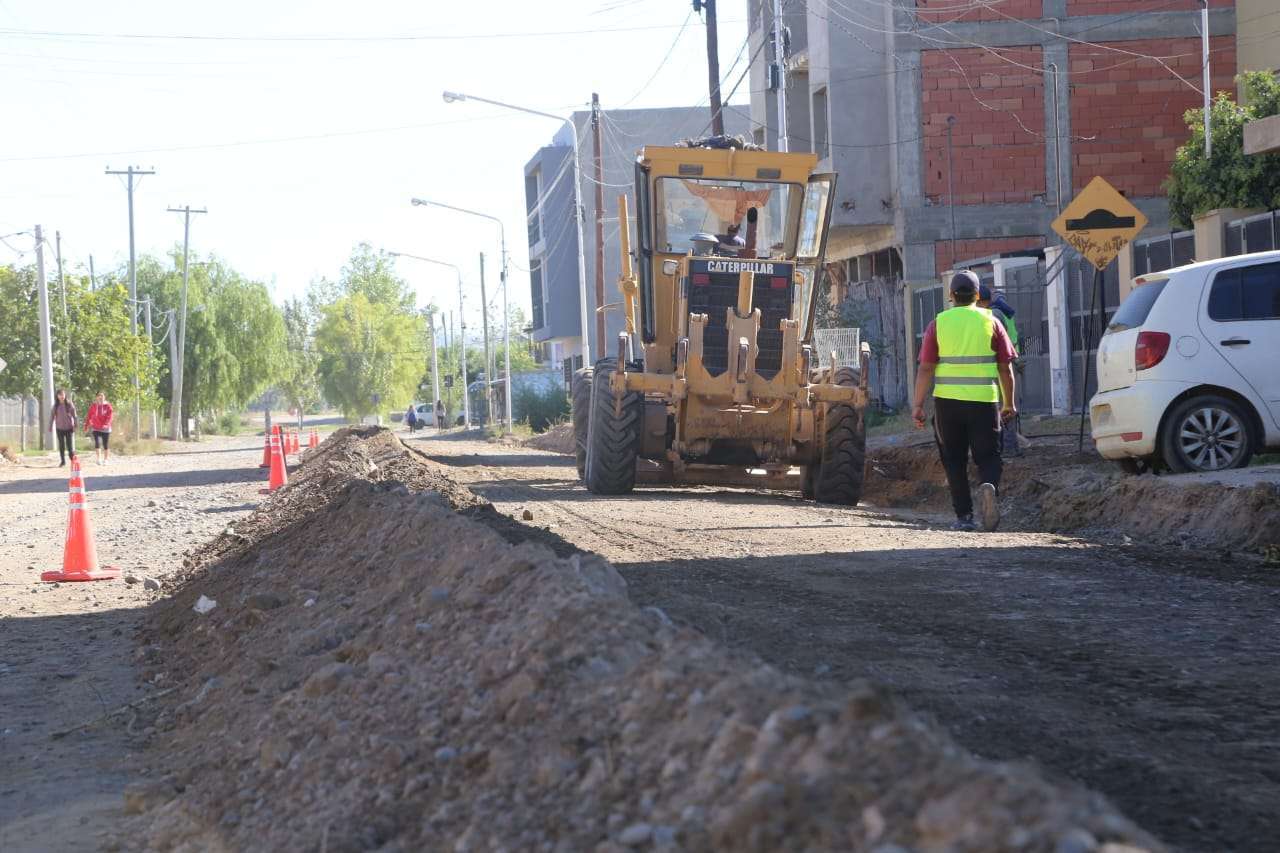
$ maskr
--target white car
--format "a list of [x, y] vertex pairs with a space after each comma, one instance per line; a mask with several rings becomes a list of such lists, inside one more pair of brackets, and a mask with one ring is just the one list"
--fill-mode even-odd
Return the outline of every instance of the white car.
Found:
[[1165, 467], [1175, 472], [1211, 471], [1245, 466], [1256, 452], [1280, 449], [1280, 250], [1202, 262], [1137, 277], [1132, 291], [1117, 310], [1099, 344], [1097, 355], [1098, 393], [1089, 401], [1093, 435], [1099, 453], [1132, 473]]

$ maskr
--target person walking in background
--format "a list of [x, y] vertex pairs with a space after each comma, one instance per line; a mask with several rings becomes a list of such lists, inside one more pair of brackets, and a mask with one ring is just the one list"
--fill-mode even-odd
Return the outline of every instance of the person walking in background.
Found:
[[[991, 310], [994, 317], [1001, 322], [1011, 342], [1015, 355], [1013, 366], [1015, 373], [1020, 377], [1024, 371], [1024, 364], [1020, 354], [1020, 339], [1015, 318], [1016, 311], [1005, 299], [1001, 292], [993, 292], [985, 285], [981, 285], [979, 291], [978, 306]], [[1002, 454], [1009, 457], [1022, 456], [1024, 447], [1029, 445], [1029, 440], [1020, 432], [1020, 415], [1016, 415], [1012, 422], [1005, 424], [1002, 433]]]
[[998, 488], [1002, 471], [1001, 448], [1001, 421], [1011, 421], [1016, 413], [1014, 376], [1011, 364], [1016, 356], [1006, 331], [990, 310], [978, 306], [979, 279], [971, 270], [955, 273], [949, 287], [954, 307], [943, 312], [927, 327], [920, 350], [912, 418], [917, 428], [925, 427], [925, 401], [932, 387], [935, 407], [935, 438], [948, 481], [957, 520], [954, 527], [959, 530], [975, 530], [974, 504], [968, 477], [968, 460], [971, 453], [979, 472], [978, 507], [979, 524], [984, 531], [993, 531], [999, 524]]
[[56, 430], [58, 446], [61, 461], [59, 467], [65, 466], [67, 457], [75, 458], [74, 443], [74, 435], [78, 421], [75, 406], [68, 398], [65, 389], [60, 389], [56, 392], [54, 404], [50, 419], [50, 426]]
[[437, 399], [434, 406], [435, 418], [435, 424], [438, 431], [443, 431], [446, 427], [446, 411], [445, 406], [442, 400]]
[[405, 414], [405, 422], [410, 432], [415, 431], [417, 426], [417, 420], [415, 408], [411, 403]]
[[92, 432], [97, 464], [102, 465], [107, 464], [109, 456], [109, 442], [114, 414], [113, 407], [106, 401], [104, 393], [99, 393], [87, 412], [85, 426], [86, 432]]

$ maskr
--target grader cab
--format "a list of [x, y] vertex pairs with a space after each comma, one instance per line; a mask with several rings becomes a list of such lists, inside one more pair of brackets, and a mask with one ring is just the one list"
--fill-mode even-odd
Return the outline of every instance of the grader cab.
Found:
[[822, 264], [835, 180], [834, 175], [814, 173], [818, 158], [813, 154], [768, 152], [711, 140], [682, 147], [644, 147], [636, 162], [634, 267], [627, 197], [619, 197], [622, 244], [622, 289], [626, 324], [613, 353], [574, 374], [571, 392], [578, 470], [590, 492], [605, 495], [625, 494], [639, 484], [711, 484], [796, 489], [819, 501], [851, 505], [859, 500], [863, 480], [868, 349], [863, 343], [858, 367], [838, 364], [834, 354], [813, 351], [817, 277]]

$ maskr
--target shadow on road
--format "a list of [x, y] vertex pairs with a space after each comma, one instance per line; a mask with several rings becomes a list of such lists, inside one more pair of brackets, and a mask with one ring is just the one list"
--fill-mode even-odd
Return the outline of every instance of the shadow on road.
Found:
[[[84, 471], [85, 486], [89, 493], [105, 491], [151, 488], [184, 487], [265, 482], [266, 478], [262, 470], [255, 466], [250, 468], [207, 470], [189, 470], [140, 474], [96, 475], [91, 471]], [[39, 494], [67, 492], [67, 474], [60, 473], [47, 479], [12, 481], [0, 484], [0, 494]], [[57, 469], [63, 472], [70, 469]]]

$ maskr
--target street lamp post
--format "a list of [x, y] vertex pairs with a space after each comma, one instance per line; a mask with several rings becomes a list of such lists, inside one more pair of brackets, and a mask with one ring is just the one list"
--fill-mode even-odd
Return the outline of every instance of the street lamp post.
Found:
[[460, 356], [464, 421], [465, 426], [468, 430], [471, 426], [466, 364], [465, 323], [465, 313], [462, 274], [460, 268], [454, 264], [422, 256], [406, 253], [392, 251], [388, 253], [394, 257], [404, 257], [427, 263], [448, 267], [454, 270], [457, 276], [461, 326], [460, 345]]
[[505, 230], [502, 222], [498, 217], [472, 210], [416, 197], [411, 199], [411, 203], [416, 206], [434, 206], [496, 222], [499, 231], [502, 268], [501, 273], [503, 296], [504, 322], [503, 328], [504, 340], [505, 404], [504, 408], [506, 433], [511, 434], [513, 425], [512, 408], [512, 388], [510, 354], [508, 280], [508, 256], [505, 244]]
[[[570, 120], [557, 115], [468, 94], [445, 91], [443, 97], [446, 103], [474, 101], [563, 122], [569, 129], [572, 142], [574, 208], [574, 217], [577, 230], [577, 251], [580, 309], [580, 330], [582, 341], [583, 366], [591, 366], [586, 275], [585, 271], [584, 238], [582, 223], [581, 183], [578, 136], [576, 128]], [[598, 342], [602, 348], [603, 342]]]

